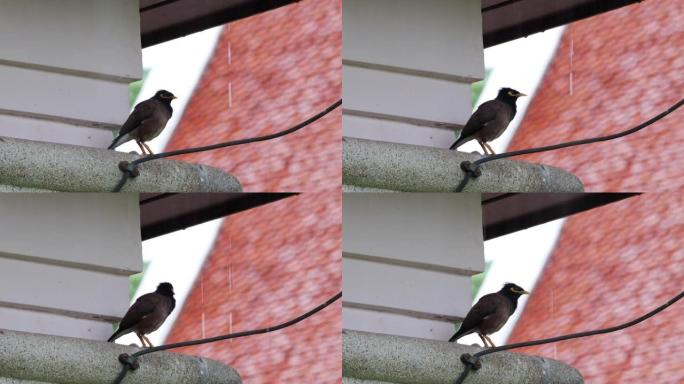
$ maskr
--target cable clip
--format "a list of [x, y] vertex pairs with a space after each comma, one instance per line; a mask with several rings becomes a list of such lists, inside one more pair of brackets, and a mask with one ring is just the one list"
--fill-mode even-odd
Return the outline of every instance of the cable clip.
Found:
[[133, 165], [127, 161], [120, 161], [118, 165], [119, 169], [123, 172], [127, 173], [133, 178], [137, 177], [140, 173], [137, 167]]
[[123, 353], [118, 356], [118, 360], [123, 364], [127, 366], [130, 370], [135, 370], [139, 368], [139, 363], [138, 363], [136, 358], [126, 353]]
[[462, 161], [460, 165], [461, 169], [469, 174], [473, 177], [475, 178], [480, 177], [482, 173], [479, 167], [477, 164], [470, 161]]
[[460, 356], [460, 360], [467, 366], [471, 369], [474, 370], [479, 370], [481, 367], [481, 363], [479, 360], [479, 358], [468, 353], [465, 353]]

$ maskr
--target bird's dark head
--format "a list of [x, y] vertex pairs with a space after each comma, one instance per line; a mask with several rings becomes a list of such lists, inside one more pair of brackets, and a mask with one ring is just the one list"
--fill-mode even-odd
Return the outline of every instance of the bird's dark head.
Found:
[[518, 98], [524, 96], [528, 96], [524, 94], [511, 88], [501, 88], [496, 98], [497, 99], [503, 101], [510, 102], [514, 104], [515, 104], [515, 102]]
[[171, 284], [167, 282], [163, 282], [158, 285], [156, 292], [166, 296], [173, 297], [174, 293], [172, 284]]
[[500, 291], [502, 294], [515, 300], [517, 300], [520, 296], [529, 294], [530, 293], [519, 286], [513, 283], [506, 283]]
[[172, 100], [178, 98], [170, 92], [165, 90], [160, 90], [155, 93], [154, 98], [170, 103], [171, 101]]

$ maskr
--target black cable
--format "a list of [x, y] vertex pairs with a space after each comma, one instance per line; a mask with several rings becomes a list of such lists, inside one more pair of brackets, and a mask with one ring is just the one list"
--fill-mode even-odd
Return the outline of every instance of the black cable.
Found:
[[279, 132], [262, 136], [225, 142], [216, 144], [199, 147], [177, 150], [155, 154], [145, 156], [135, 160], [125, 165], [126, 169], [122, 169], [123, 175], [112, 192], [119, 192], [136, 169], [138, 165], [148, 161], [184, 154], [200, 152], [244, 144], [269, 140], [290, 134], [299, 130], [320, 119], [342, 105], [342, 99], [339, 99], [324, 110], [304, 121], [294, 126]]
[[[131, 362], [135, 362], [138, 357], [151, 353], [159, 351], [214, 342], [259, 334], [267, 333], [286, 328], [300, 322], [324, 309], [342, 297], [341, 291], [313, 309], [295, 318], [275, 326], [223, 335], [207, 338], [168, 344], [144, 349], [134, 353], [130, 357], [125, 356]], [[118, 384], [121, 382], [131, 368], [132, 363], [128, 363], [123, 366], [121, 371], [113, 383]], [[123, 358], [120, 355], [120, 360]]]
[[[607, 141], [622, 137], [639, 131], [663, 118], [673, 112], [684, 104], [684, 99], [683, 98], [663, 112], [648, 120], [634, 127], [618, 133], [586, 139], [582, 139], [558, 144], [529, 149], [519, 150], [498, 154], [488, 156], [477, 160], [471, 163], [476, 168], [485, 163], [491, 161], [521, 155], [542, 152], [604, 141]], [[464, 171], [465, 175], [463, 179], [456, 188], [454, 192], [461, 192], [468, 182], [472, 175], [472, 171]]]
[[116, 384], [120, 384], [123, 380], [128, 372], [129, 369], [128, 366], [123, 366], [125, 367], [121, 370], [116, 378], [113, 383]]
[[[664, 310], [684, 297], [684, 290], [664, 304], [649, 312], [642, 316], [628, 322], [612, 327], [589, 331], [575, 333], [549, 338], [531, 341], [515, 343], [486, 349], [476, 353], [472, 356], [476, 360], [483, 356], [493, 353], [501, 351], [524, 347], [545, 344], [572, 339], [614, 332], [633, 326], [640, 323]], [[464, 370], [453, 384], [461, 384], [468, 374], [470, 367], [468, 364], [464, 364]]]

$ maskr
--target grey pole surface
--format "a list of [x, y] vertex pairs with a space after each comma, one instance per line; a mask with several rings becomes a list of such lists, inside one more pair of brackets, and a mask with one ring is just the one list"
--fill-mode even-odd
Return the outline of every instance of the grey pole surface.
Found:
[[[346, 330], [343, 333], [343, 372], [344, 382], [348, 384], [362, 383], [443, 384], [453, 383], [461, 372], [464, 366], [459, 357], [464, 353], [474, 354], [482, 348], [446, 342], [424, 339]], [[470, 384], [548, 384], [580, 384], [584, 381], [579, 371], [568, 365], [555, 360], [509, 352], [500, 352], [481, 357], [482, 368], [476, 371], [471, 371], [465, 383]]]
[[[45, 383], [68, 384], [87, 384], [112, 383], [122, 369], [122, 365], [118, 360], [118, 356], [122, 353], [132, 354], [140, 348], [83, 339], [0, 330], [0, 383]], [[232, 368], [214, 360], [161, 351], [141, 356], [138, 360], [140, 366], [137, 370], [129, 372], [123, 382], [127, 384], [238, 384], [242, 382], [238, 373]]]
[[[4, 137], [0, 137], [0, 191], [27, 191], [34, 190], [80, 192], [111, 192], [123, 174], [117, 165], [122, 161], [131, 161], [141, 157], [138, 155], [97, 148], [26, 140]], [[213, 167], [166, 159], [159, 159], [144, 163], [138, 166], [140, 173], [138, 177], [129, 179], [121, 192], [240, 192], [242, 188], [238, 180], [233, 176]]]

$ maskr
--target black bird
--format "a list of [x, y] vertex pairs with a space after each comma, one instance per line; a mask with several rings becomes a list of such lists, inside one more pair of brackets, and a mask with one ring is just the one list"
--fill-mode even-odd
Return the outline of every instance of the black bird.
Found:
[[154, 96], [136, 105], [133, 111], [121, 128], [117, 136], [107, 149], [113, 149], [126, 142], [134, 139], [144, 154], [152, 152], [145, 142], [153, 139], [159, 135], [172, 115], [173, 111], [171, 105], [171, 101], [176, 98], [172, 93], [165, 90], [158, 90]]
[[512, 283], [506, 283], [500, 291], [482, 296], [467, 314], [459, 329], [448, 341], [453, 342], [465, 335], [477, 333], [487, 348], [487, 340], [493, 348], [494, 345], [487, 335], [494, 333], [501, 329], [508, 319], [515, 311], [517, 307], [517, 303], [520, 296], [529, 293], [517, 285]]
[[160, 327], [175, 307], [175, 303], [173, 287], [169, 282], [164, 282], [159, 284], [155, 292], [149, 293], [139, 297], [136, 301], [129, 309], [121, 321], [117, 330], [107, 341], [111, 342], [124, 335], [133, 332], [137, 335], [141, 342], [144, 348], [146, 345], [152, 348], [152, 345], [145, 335], [153, 332]]
[[511, 88], [501, 88], [496, 98], [483, 103], [478, 108], [470, 117], [455, 143], [451, 145], [450, 150], [454, 150], [463, 144], [474, 139], [480, 144], [486, 154], [490, 153], [494, 154], [494, 150], [486, 143], [499, 137], [503, 133], [515, 116], [516, 112], [516, 101], [518, 97], [527, 96]]

